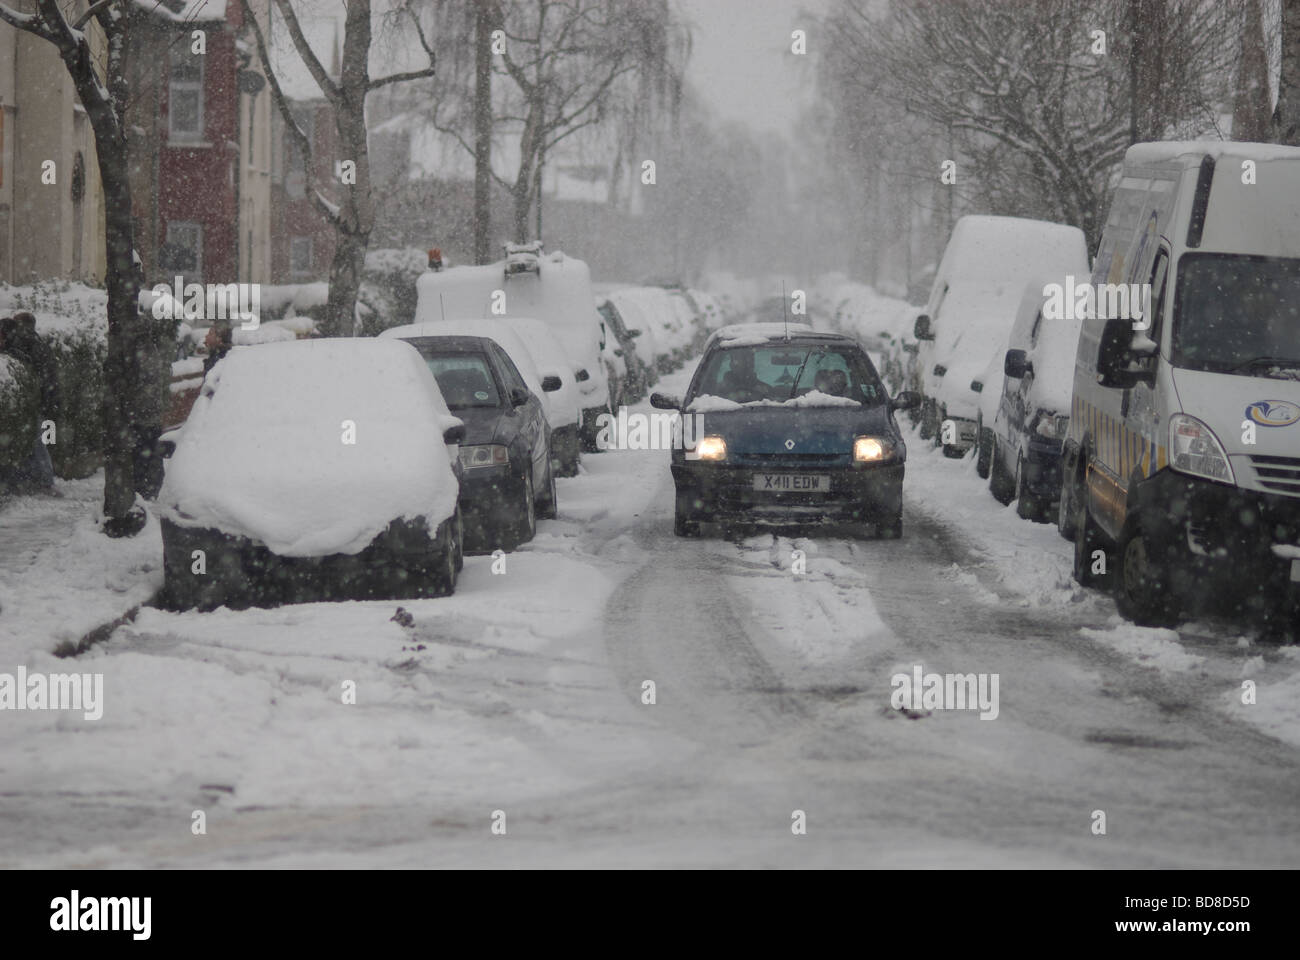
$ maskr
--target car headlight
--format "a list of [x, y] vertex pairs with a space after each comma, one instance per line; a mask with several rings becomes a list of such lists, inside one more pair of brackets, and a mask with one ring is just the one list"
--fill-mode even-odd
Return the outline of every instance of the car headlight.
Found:
[[697, 443], [694, 451], [697, 459], [711, 461], [722, 461], [726, 459], [727, 453], [725, 440], [721, 436], [712, 435], [701, 438]]
[[508, 447], [498, 444], [479, 444], [475, 445], [460, 445], [459, 450], [459, 457], [462, 467], [466, 469], [505, 465], [509, 462]]
[[893, 455], [893, 447], [888, 441], [875, 437], [865, 436], [856, 438], [854, 442], [853, 455], [855, 461], [862, 462], [876, 462], [890, 459]]
[[1235, 477], [1223, 446], [1210, 428], [1200, 420], [1185, 414], [1174, 414], [1169, 421], [1169, 434], [1170, 466], [1177, 471], [1225, 483], [1235, 484]]

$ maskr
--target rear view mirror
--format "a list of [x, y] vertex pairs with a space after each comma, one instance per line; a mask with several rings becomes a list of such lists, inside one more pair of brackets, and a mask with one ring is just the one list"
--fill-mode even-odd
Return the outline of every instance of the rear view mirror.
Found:
[[562, 382], [559, 376], [553, 375], [544, 376], [541, 382], [541, 386], [544, 392], [554, 392], [562, 389]]
[[510, 392], [510, 402], [513, 407], [518, 407], [527, 404], [530, 398], [530, 394], [527, 390], [520, 387], [513, 387]]
[[466, 434], [466, 428], [463, 423], [459, 423], [444, 430], [443, 435], [444, 444], [458, 444], [464, 441]]
[[804, 362], [804, 356], [797, 354], [792, 354], [788, 353], [771, 357], [771, 363], [776, 366], [798, 366]]
[[1004, 359], [1004, 375], [1009, 378], [1018, 379], [1022, 378], [1028, 373], [1032, 371], [1032, 365], [1027, 359], [1026, 351], [1018, 349], [1011, 349], [1006, 352]]
[[1133, 337], [1132, 321], [1124, 318], [1111, 318], [1106, 321], [1100, 337], [1097, 360], [1097, 381], [1100, 386], [1117, 389], [1130, 389], [1144, 378], [1140, 371], [1132, 369], [1132, 364], [1138, 360], [1131, 348]]
[[681, 401], [677, 398], [664, 394], [656, 392], [651, 394], [650, 403], [653, 408], [669, 410], [679, 410], [681, 407]]
[[921, 314], [916, 319], [914, 326], [914, 337], [919, 341], [931, 341], [935, 339], [932, 327], [931, 317], [927, 314]]

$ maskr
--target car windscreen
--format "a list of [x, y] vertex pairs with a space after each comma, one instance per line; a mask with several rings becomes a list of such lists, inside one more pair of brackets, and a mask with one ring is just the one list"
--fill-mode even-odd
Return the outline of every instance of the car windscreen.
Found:
[[712, 351], [696, 383], [694, 396], [709, 395], [740, 403], [763, 401], [784, 402], [816, 391], [831, 397], [843, 398], [866, 404], [880, 403], [886, 399], [885, 390], [870, 362], [860, 350], [841, 346], [793, 345], [777, 341], [761, 346], [737, 346]]
[[448, 405], [453, 410], [474, 407], [496, 407], [501, 405], [500, 396], [485, 355], [478, 353], [452, 352], [421, 352], [433, 374]]
[[1176, 367], [1213, 372], [1267, 375], [1282, 369], [1285, 377], [1300, 369], [1300, 259], [1218, 254], [1187, 254], [1180, 258], [1172, 340], [1172, 361]]

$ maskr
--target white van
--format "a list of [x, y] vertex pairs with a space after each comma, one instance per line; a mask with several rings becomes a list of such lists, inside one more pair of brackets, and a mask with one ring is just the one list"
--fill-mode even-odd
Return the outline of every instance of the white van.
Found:
[[611, 409], [607, 375], [601, 355], [603, 336], [602, 319], [597, 312], [587, 263], [558, 252], [543, 255], [539, 244], [507, 245], [507, 259], [490, 265], [456, 267], [423, 273], [417, 282], [416, 323], [470, 317], [492, 318], [533, 317], [549, 326], [566, 351], [581, 400], [581, 435], [585, 450], [595, 450], [596, 418]]
[[[935, 277], [927, 307], [915, 322], [914, 333], [919, 345], [916, 360], [916, 380], [909, 387], [923, 393], [921, 436], [942, 444], [946, 455], [960, 457], [976, 443], [981, 425], [980, 402], [984, 390], [992, 397], [1002, 392], [1001, 365], [993, 360], [1003, 353], [1027, 277], [1045, 273], [1061, 275], [1088, 270], [1085, 234], [1076, 227], [1030, 219], [1000, 216], [968, 215], [957, 220]], [[991, 364], [995, 382], [983, 382]]]
[[[1201, 598], [1228, 598], [1239, 612], [1260, 612], [1271, 618], [1292, 618], [1300, 576], [1300, 148], [1244, 143], [1166, 142], [1133, 145], [1127, 152], [1092, 274], [1099, 316], [1084, 319], [1076, 357], [1069, 434], [1065, 445], [1059, 527], [1076, 542], [1074, 576], [1084, 584], [1112, 574], [1121, 613], [1141, 624], [1173, 624]], [[1123, 309], [1118, 286], [1150, 283], [1150, 318]]]

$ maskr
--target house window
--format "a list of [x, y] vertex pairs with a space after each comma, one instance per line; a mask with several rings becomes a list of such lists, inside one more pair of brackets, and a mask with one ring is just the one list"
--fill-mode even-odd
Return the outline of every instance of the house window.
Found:
[[199, 140], [203, 133], [203, 56], [192, 53], [189, 45], [179, 41], [170, 49], [169, 88], [169, 131], [171, 138], [179, 140]]
[[302, 279], [312, 276], [312, 261], [313, 245], [312, 238], [297, 236], [290, 239], [290, 274], [293, 279]]
[[163, 276], [169, 280], [176, 276], [181, 276], [184, 282], [202, 282], [202, 227], [199, 223], [180, 221], [169, 221], [166, 226], [166, 239], [159, 250], [159, 267]]

